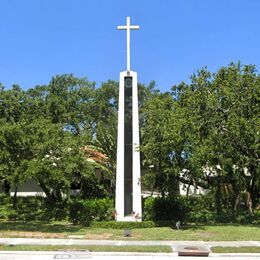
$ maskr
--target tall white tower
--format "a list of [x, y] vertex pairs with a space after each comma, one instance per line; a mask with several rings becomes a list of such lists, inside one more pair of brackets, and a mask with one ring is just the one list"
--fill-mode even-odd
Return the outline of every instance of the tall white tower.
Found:
[[116, 184], [116, 221], [142, 221], [141, 189], [140, 160], [139, 144], [140, 146], [139, 135], [139, 123], [138, 100], [137, 77], [137, 73], [130, 70], [130, 30], [138, 30], [140, 26], [130, 25], [130, 17], [127, 17], [127, 22], [126, 26], [118, 26], [118, 30], [126, 30], [127, 34], [127, 70], [120, 73], [119, 98], [118, 126], [117, 143], [117, 161]]

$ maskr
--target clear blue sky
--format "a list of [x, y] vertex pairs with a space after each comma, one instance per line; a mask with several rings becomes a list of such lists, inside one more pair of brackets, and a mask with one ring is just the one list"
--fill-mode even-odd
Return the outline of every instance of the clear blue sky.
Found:
[[126, 16], [131, 16], [131, 23], [140, 25], [140, 30], [131, 32], [132, 70], [137, 71], [139, 81], [146, 84], [153, 80], [157, 82], [157, 87], [163, 91], [169, 91], [172, 85], [184, 81], [188, 81], [189, 76], [198, 69], [207, 65], [210, 71], [215, 71], [221, 66], [240, 59], [243, 64], [255, 64], [260, 67], [260, 0], [91, 0], [1, 0], [0, 11], [0, 82], [8, 88], [13, 84], [18, 84], [25, 89], [36, 85], [47, 84], [55, 74], [71, 73], [79, 77], [87, 77], [98, 84], [109, 79], [118, 80], [120, 71], [125, 70], [126, 66], [126, 31], [118, 31], [115, 26], [126, 24]]

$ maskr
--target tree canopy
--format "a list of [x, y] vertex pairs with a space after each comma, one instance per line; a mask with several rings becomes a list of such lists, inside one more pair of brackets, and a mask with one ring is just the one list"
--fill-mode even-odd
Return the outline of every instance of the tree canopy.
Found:
[[[160, 192], [162, 196], [173, 197], [179, 195], [179, 182], [184, 183], [188, 189], [192, 185], [209, 190], [215, 197], [216, 210], [219, 214], [228, 203], [233, 210], [237, 211], [244, 195], [249, 213], [256, 207], [260, 189], [259, 144], [260, 119], [259, 115], [260, 77], [254, 65], [232, 64], [221, 68], [214, 74], [203, 68], [191, 76], [190, 83], [181, 83], [172, 87], [170, 92], [163, 93], [156, 89], [153, 81], [147, 86], [139, 84], [139, 98], [142, 168], [144, 187]], [[35, 179], [51, 203], [69, 198], [71, 186], [78, 187], [81, 197], [113, 197], [115, 189], [116, 150], [118, 95], [118, 82], [109, 80], [98, 87], [86, 78], [77, 78], [70, 74], [54, 76], [48, 85], [38, 86], [24, 91], [18, 84], [7, 90], [0, 84], [0, 179], [3, 185], [10, 184], [16, 191], [18, 186], [30, 179]], [[90, 152], [92, 148], [107, 157], [104, 161], [92, 161]], [[87, 146], [91, 149], [82, 149]]]

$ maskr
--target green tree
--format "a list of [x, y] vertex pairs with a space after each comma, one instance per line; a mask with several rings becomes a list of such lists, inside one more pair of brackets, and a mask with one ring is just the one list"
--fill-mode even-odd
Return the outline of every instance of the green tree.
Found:
[[29, 163], [28, 171], [30, 176], [34, 178], [42, 189], [51, 203], [59, 202], [69, 197], [70, 193], [71, 185], [79, 183], [84, 179], [89, 178], [94, 174], [94, 170], [91, 164], [87, 161], [87, 157], [84, 152], [80, 148], [84, 142], [83, 138], [79, 139], [69, 132], [66, 131], [60, 126], [47, 121], [42, 120], [34, 123], [34, 125], [37, 125], [37, 130], [34, 134], [37, 140], [33, 148], [34, 152], [34, 158]]
[[175, 195], [178, 194], [178, 180], [175, 178], [177, 169], [173, 166], [176, 155], [173, 149], [171, 139], [169, 141], [167, 129], [169, 128], [170, 122], [174, 108], [174, 101], [169, 93], [162, 94], [157, 92], [153, 97], [149, 98], [145, 104], [143, 110], [143, 119], [145, 123], [141, 130], [142, 147], [141, 150], [144, 155], [144, 163], [148, 169], [150, 168], [149, 172], [154, 174], [154, 188], [159, 190], [163, 194]]
[[30, 104], [25, 92], [17, 85], [13, 85], [12, 89], [6, 91], [2, 86], [0, 92], [0, 121], [1, 125], [0, 134], [0, 176], [2, 184], [6, 185], [9, 184], [13, 186], [15, 191], [13, 199], [13, 204], [16, 208], [16, 198], [18, 185], [26, 181], [27, 177], [25, 173], [28, 161], [32, 158], [31, 145], [33, 140], [30, 136], [33, 132], [33, 127], [28, 120], [28, 108]]
[[225, 201], [225, 194], [224, 190], [229, 190], [233, 197], [233, 205], [235, 212], [237, 209], [237, 204], [243, 191], [248, 192], [248, 211], [252, 213], [252, 208], [258, 195], [259, 185], [259, 116], [259, 79], [254, 66], [242, 66], [239, 64], [231, 64], [230, 66], [221, 68], [216, 74], [211, 74], [205, 69], [200, 70], [197, 75], [192, 75], [192, 81], [190, 85], [182, 84], [173, 88], [177, 100], [181, 107], [185, 119], [184, 123], [190, 130], [190, 136], [187, 140], [191, 145], [192, 149], [189, 157], [191, 165], [195, 166], [192, 173], [201, 180], [206, 180], [209, 186], [215, 189], [217, 212], [220, 214]]

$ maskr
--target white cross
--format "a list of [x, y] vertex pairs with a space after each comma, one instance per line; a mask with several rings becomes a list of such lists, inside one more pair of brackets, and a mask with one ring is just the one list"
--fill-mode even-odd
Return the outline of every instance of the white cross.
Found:
[[130, 31], [131, 29], [136, 30], [140, 29], [138, 25], [130, 25], [130, 17], [127, 17], [127, 24], [124, 26], [117, 26], [117, 29], [122, 30], [126, 30], [127, 32], [127, 71], [130, 71]]

